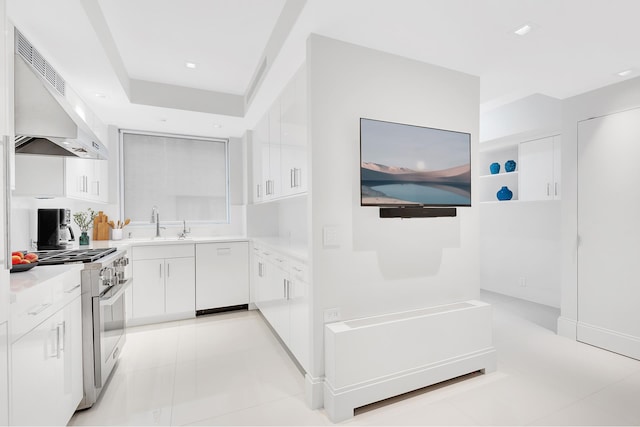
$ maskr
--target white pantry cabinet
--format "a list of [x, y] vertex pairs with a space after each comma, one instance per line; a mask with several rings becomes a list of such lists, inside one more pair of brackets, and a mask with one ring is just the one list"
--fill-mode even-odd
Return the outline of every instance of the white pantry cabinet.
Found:
[[194, 244], [177, 244], [175, 245], [137, 246], [132, 248], [132, 271], [133, 277], [132, 294], [132, 315], [129, 323], [136, 324], [149, 323], [195, 317], [195, 253]]
[[75, 199], [105, 203], [108, 203], [108, 162], [104, 160], [98, 160], [22, 154], [18, 154], [15, 161], [16, 187], [12, 195], [21, 196], [50, 197], [66, 197]]
[[520, 166], [520, 200], [556, 200], [560, 199], [560, 156], [561, 140], [559, 135], [521, 143], [519, 148]]
[[196, 243], [196, 310], [207, 310], [249, 304], [249, 277], [248, 242], [225, 242], [223, 243]]
[[309, 290], [307, 267], [305, 263], [285, 255], [270, 247], [255, 245], [252, 253], [253, 275], [255, 294], [255, 304], [303, 368], [308, 372], [309, 362], [310, 335], [309, 331], [310, 323]]
[[11, 372], [11, 414], [10, 425], [66, 425], [75, 411], [83, 396], [82, 355], [82, 321], [79, 270], [37, 286], [42, 289], [31, 289], [22, 294], [17, 294], [12, 313]]

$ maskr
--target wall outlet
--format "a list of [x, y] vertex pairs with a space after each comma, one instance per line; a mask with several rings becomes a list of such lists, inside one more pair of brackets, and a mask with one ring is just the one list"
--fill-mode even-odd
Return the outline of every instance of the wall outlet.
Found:
[[324, 312], [324, 321], [325, 323], [329, 323], [336, 322], [341, 320], [341, 316], [340, 309], [338, 308], [329, 308], [331, 309], [326, 309]]
[[522, 287], [526, 287], [527, 285], [526, 281], [526, 277], [523, 276], [519, 278], [519, 286]]

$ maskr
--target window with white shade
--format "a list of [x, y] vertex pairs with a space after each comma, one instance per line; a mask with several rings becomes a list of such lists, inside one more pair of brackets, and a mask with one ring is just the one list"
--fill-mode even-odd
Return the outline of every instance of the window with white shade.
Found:
[[123, 131], [121, 136], [123, 183], [122, 187], [123, 215], [135, 222], [150, 222], [152, 209], [155, 205], [159, 210], [161, 222], [182, 221], [228, 223], [228, 140], [202, 138]]

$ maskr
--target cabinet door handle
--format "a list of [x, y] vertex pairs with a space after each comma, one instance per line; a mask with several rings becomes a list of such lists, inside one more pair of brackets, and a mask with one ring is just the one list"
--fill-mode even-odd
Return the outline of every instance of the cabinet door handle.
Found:
[[555, 196], [558, 196], [558, 184], [556, 181], [554, 184], [554, 188]]
[[61, 356], [60, 340], [61, 336], [60, 325], [59, 323], [56, 327], [56, 346], [55, 357], [59, 359]]
[[547, 196], [550, 196], [550, 183], [548, 183], [547, 186]]
[[261, 185], [259, 184], [257, 184], [256, 194], [259, 199], [261, 197], [260, 190]]
[[97, 194], [99, 197], [100, 193], [100, 181], [96, 181], [97, 189]]
[[167, 272], [166, 277], [168, 278], [170, 275], [170, 263], [168, 263], [166, 264]]
[[159, 267], [159, 277], [162, 278], [162, 265], [160, 262]]
[[294, 169], [290, 169], [290, 188], [294, 188], [295, 186], [295, 167]]
[[65, 346], [64, 347], [66, 332], [66, 321], [62, 321], [64, 322], [58, 324], [58, 328], [57, 326], [58, 331], [62, 330], [62, 333], [58, 332], [58, 353], [57, 357], [60, 358], [60, 352], [64, 352]]

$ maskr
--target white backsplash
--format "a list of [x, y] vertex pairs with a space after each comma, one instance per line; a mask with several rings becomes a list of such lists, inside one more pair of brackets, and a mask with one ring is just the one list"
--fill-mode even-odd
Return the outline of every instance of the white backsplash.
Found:
[[[30, 197], [12, 197], [11, 238], [11, 250], [33, 250], [32, 241], [37, 241], [37, 208], [63, 208], [70, 209], [72, 213], [91, 208], [96, 211], [101, 211], [115, 221], [120, 220], [118, 206], [114, 204], [99, 204], [64, 198], [46, 199], [37, 199]], [[190, 237], [209, 237], [246, 236], [246, 206], [239, 206], [230, 206], [230, 222], [226, 224], [194, 224], [187, 222], [187, 229], [191, 229]], [[147, 223], [132, 223], [124, 229], [124, 238], [142, 238], [155, 236], [155, 224]], [[165, 223], [161, 222], [161, 235], [168, 237], [177, 236], [183, 229], [182, 223]], [[77, 241], [80, 231], [72, 219], [72, 228]]]

